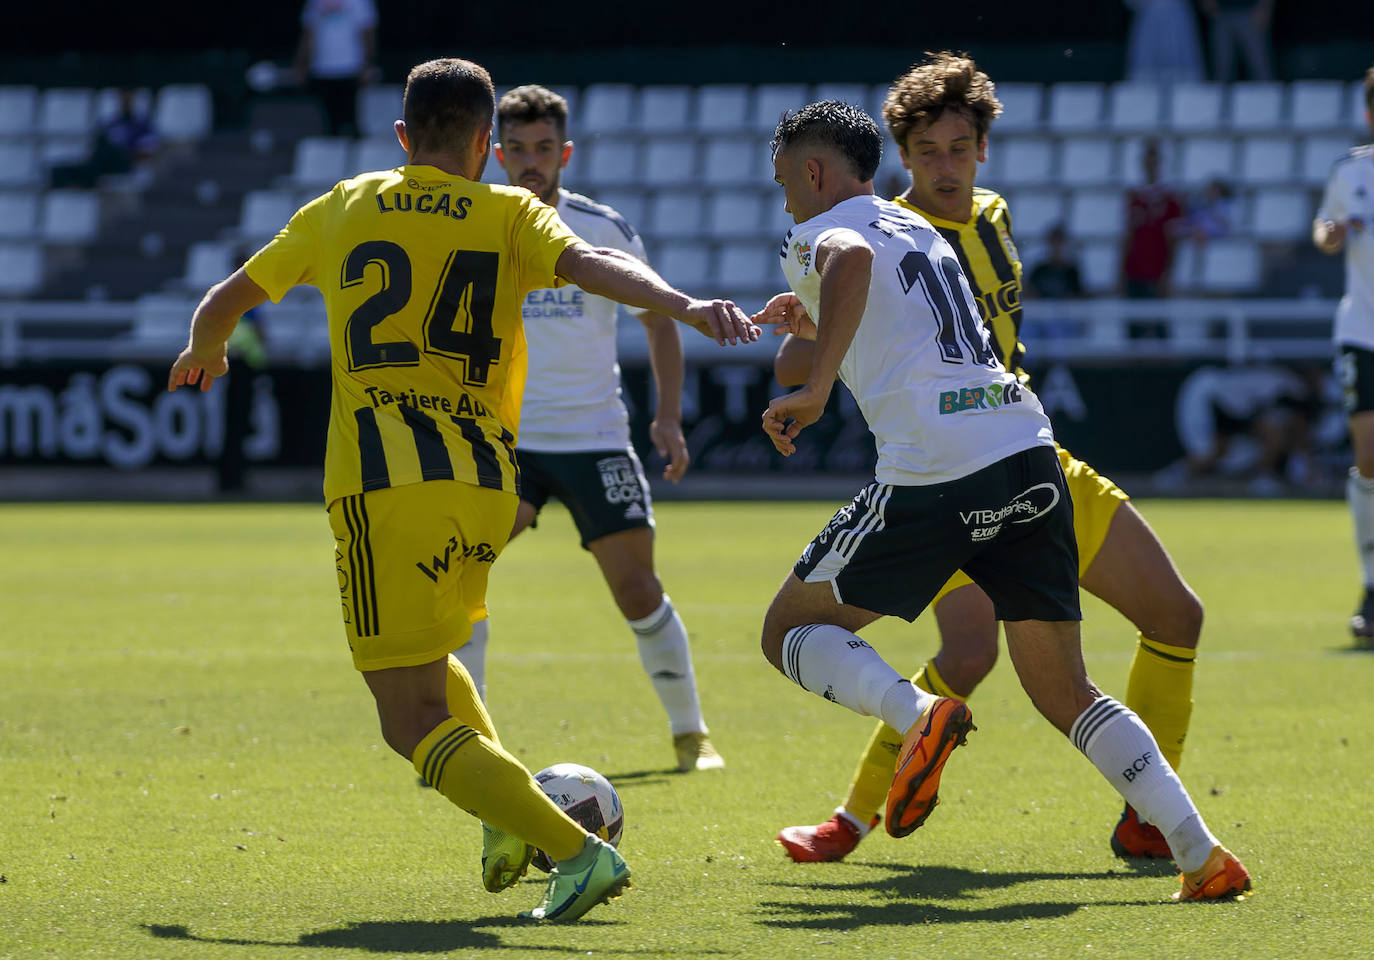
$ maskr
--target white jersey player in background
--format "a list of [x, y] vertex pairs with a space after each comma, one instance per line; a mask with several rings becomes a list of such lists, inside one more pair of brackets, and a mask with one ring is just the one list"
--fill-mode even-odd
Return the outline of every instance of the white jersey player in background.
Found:
[[875, 121], [856, 107], [828, 100], [782, 116], [773, 140], [775, 174], [795, 222], [780, 251], [791, 292], [778, 295], [753, 319], [817, 341], [806, 386], [770, 402], [763, 427], [781, 454], [791, 455], [800, 432], [820, 418], [838, 375], [848, 386], [876, 439], [877, 476], [812, 540], [775, 596], [764, 620], [762, 644], [766, 659], [800, 687], [863, 715], [878, 716], [904, 736], [887, 802], [886, 830], [898, 838], [914, 832], [934, 809], [944, 762], [974, 728], [967, 704], [915, 688], [856, 633], [884, 614], [914, 620], [956, 569], [963, 569], [988, 595], [1005, 627], [1011, 661], [1036, 708], [1080, 749], [1141, 817], [1160, 828], [1184, 876], [1174, 899], [1210, 899], [1238, 895], [1251, 886], [1247, 870], [1213, 836], [1146, 726], [1131, 711], [1099, 690], [1085, 673], [1080, 645], [1077, 558], [1070, 500], [1047, 419], [1038, 400], [998, 359], [952, 247], [923, 217], [872, 195], [883, 142]]
[[[1330, 255], [1345, 250], [1345, 292], [1337, 311], [1332, 335], [1338, 352], [1337, 363], [1344, 390], [1355, 463], [1347, 481], [1347, 494], [1363, 574], [1364, 592], [1360, 606], [1350, 622], [1357, 646], [1374, 648], [1374, 231], [1374, 143], [1352, 148], [1335, 163], [1313, 226], [1313, 242], [1319, 250]], [[1363, 87], [1367, 121], [1374, 132], [1374, 66], [1366, 72]]]
[[[528, 371], [517, 443], [521, 479], [520, 500], [512, 537], [532, 525], [549, 497], [558, 497], [571, 512], [583, 545], [594, 556], [620, 610], [636, 638], [641, 661], [668, 716], [679, 771], [719, 768], [725, 763], [711, 742], [701, 711], [686, 628], [655, 573], [653, 561], [653, 517], [649, 487], [631, 442], [616, 353], [617, 303], [570, 286], [529, 293], [522, 308], [528, 348]], [[566, 138], [567, 104], [563, 97], [541, 86], [527, 84], [504, 94], [497, 107], [498, 142], [494, 151], [511, 184], [525, 187], [555, 209], [572, 231], [595, 246], [614, 249], [638, 260], [646, 260], [642, 240], [615, 210], [561, 188], [561, 175], [574, 147]], [[691, 461], [681, 427], [682, 347], [675, 320], [655, 312], [637, 312], [646, 332], [658, 397], [649, 437], [667, 462], [664, 478], [677, 483]], [[474, 637], [455, 652], [484, 694], [485, 654], [489, 638], [487, 611], [484, 607], [470, 611]]]

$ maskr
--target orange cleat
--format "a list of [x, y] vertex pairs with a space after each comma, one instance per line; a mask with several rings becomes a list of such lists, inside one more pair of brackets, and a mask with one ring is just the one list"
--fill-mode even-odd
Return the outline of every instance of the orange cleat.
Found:
[[1141, 858], [1171, 859], [1173, 855], [1163, 835], [1154, 825], [1140, 820], [1136, 811], [1128, 804], [1124, 809], [1120, 819], [1113, 832], [1110, 840], [1111, 848], [1116, 856], [1124, 859]]
[[887, 800], [887, 832], [894, 837], [907, 836], [921, 826], [939, 802], [938, 793], [939, 781], [943, 766], [954, 749], [966, 742], [967, 733], [977, 729], [972, 722], [971, 710], [959, 699], [940, 697], [934, 701], [905, 735]]
[[1209, 900], [1238, 898], [1251, 889], [1251, 881], [1248, 872], [1236, 857], [1225, 848], [1219, 845], [1213, 848], [1206, 862], [1201, 869], [1181, 876], [1181, 890], [1173, 894], [1172, 899], [1178, 902], [1193, 900]]
[[[793, 862], [834, 862], [842, 860], [858, 846], [862, 839], [860, 832], [849, 820], [837, 814], [823, 823], [815, 826], [790, 826], [783, 829], [776, 838]], [[881, 817], [875, 816], [869, 824], [870, 828], [877, 825]]]

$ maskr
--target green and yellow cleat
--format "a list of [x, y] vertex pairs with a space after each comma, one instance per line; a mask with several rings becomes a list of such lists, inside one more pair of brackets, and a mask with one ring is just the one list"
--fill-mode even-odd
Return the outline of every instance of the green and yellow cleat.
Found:
[[536, 849], [518, 838], [483, 823], [482, 878], [485, 889], [495, 894], [512, 886], [525, 876]]

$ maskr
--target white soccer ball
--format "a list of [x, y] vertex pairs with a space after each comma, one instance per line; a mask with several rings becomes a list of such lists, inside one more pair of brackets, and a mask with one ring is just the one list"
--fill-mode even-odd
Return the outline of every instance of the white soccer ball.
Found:
[[[574, 763], [557, 763], [540, 771], [533, 776], [544, 793], [570, 817], [589, 831], [613, 846], [617, 846], [623, 834], [624, 818], [623, 806], [616, 790], [606, 778], [592, 768]], [[532, 862], [541, 869], [547, 871], [552, 869], [553, 863], [541, 849], [536, 854]]]

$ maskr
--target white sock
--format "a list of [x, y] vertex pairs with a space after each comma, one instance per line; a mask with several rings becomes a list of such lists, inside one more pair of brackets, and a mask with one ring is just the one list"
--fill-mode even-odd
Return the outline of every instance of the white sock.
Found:
[[871, 829], [870, 825], [861, 821], [843, 807], [840, 807], [835, 810], [836, 815], [855, 828], [859, 835], [860, 839], [866, 838]]
[[642, 665], [670, 719], [671, 732], [674, 736], [695, 732], [708, 733], [700, 707], [687, 632], [669, 597], [665, 593], [658, 608], [644, 619], [627, 621], [637, 637], [638, 650]]
[[1374, 478], [1364, 478], [1356, 467], [1351, 467], [1346, 487], [1347, 498], [1352, 517], [1356, 544], [1362, 568], [1364, 586], [1374, 589]]
[[461, 662], [468, 672], [480, 699], [485, 705], [485, 664], [487, 645], [489, 637], [489, 619], [473, 622], [471, 635], [467, 643], [453, 651], [453, 655]]
[[1180, 869], [1186, 872], [1201, 868], [1216, 840], [1208, 831], [1185, 788], [1162, 754], [1149, 730], [1132, 711], [1110, 697], [1102, 697], [1085, 710], [1072, 724], [1069, 734], [1071, 740], [1136, 811], [1142, 820], [1152, 823], [1162, 832]]
[[934, 697], [916, 687], [890, 667], [870, 645], [848, 630], [829, 624], [809, 624], [787, 631], [783, 645], [784, 675], [803, 688], [866, 716], [878, 716], [895, 729], [904, 732], [911, 727]]

